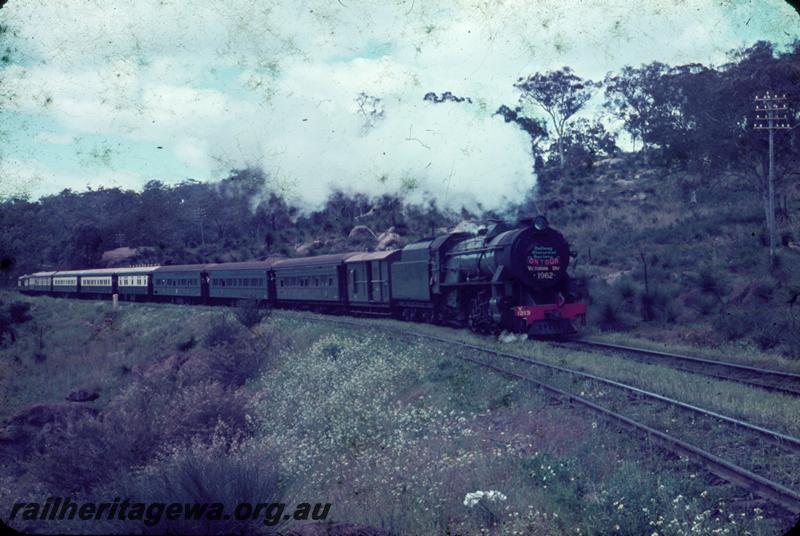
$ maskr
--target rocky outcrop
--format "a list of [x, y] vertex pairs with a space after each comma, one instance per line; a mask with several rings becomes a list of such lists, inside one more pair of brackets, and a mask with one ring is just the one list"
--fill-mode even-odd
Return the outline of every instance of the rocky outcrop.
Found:
[[401, 244], [401, 236], [396, 232], [395, 227], [392, 226], [377, 237], [376, 249], [381, 251], [399, 247]]
[[295, 247], [295, 251], [298, 256], [307, 256], [313, 254], [314, 249], [321, 247], [324, 243], [320, 240], [317, 239], [310, 242], [305, 242]]
[[125, 247], [120, 247], [115, 249], [104, 251], [101, 257], [101, 262], [106, 266], [112, 267], [114, 266], [129, 265], [131, 261], [135, 260], [139, 256], [155, 250], [151, 247], [141, 247], [137, 248]]
[[372, 239], [377, 238], [375, 234], [368, 226], [364, 225], [357, 225], [353, 227], [348, 235], [348, 239], [353, 240], [359, 240]]

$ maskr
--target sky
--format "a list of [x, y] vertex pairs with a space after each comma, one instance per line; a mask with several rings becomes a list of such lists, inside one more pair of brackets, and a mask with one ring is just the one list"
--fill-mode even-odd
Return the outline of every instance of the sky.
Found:
[[[25, 194], [33, 198], [63, 190], [108, 187], [140, 189], [150, 179], [172, 184], [188, 179], [214, 182], [238, 167], [259, 166], [269, 174], [269, 188], [308, 208], [320, 205], [333, 189], [370, 194], [399, 193], [416, 202], [432, 198], [452, 208], [496, 208], [520, 197], [534, 185], [529, 139], [522, 131], [493, 114], [501, 104], [515, 105], [519, 95], [512, 84], [520, 77], [569, 65], [579, 76], [599, 80], [609, 71], [650, 62], [723, 64], [729, 51], [765, 39], [782, 47], [800, 38], [800, 16], [788, 4], [777, 0], [650, 0], [636, 4], [626, 0], [490, 0], [480, 1], [372, 0], [276, 1], [230, 0], [223, 2], [176, 0], [99, 1], [10, 0], [0, 11], [0, 23], [8, 29], [1, 44], [11, 60], [0, 68], [0, 197]], [[380, 116], [369, 120], [356, 101], [360, 92], [379, 99]], [[430, 91], [471, 97], [472, 102], [434, 104], [422, 99]]]

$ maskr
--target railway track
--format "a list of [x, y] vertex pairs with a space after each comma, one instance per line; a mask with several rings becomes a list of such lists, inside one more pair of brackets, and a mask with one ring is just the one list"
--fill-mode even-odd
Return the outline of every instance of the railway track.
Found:
[[[584, 396], [572, 393], [551, 383], [508, 368], [497, 362], [490, 362], [470, 356], [466, 351], [449, 356], [493, 371], [543, 390], [554, 397], [586, 409], [623, 428], [640, 434], [659, 446], [678, 455], [689, 458], [719, 478], [745, 489], [779, 506], [794, 515], [800, 514], [800, 493], [780, 482], [762, 475], [669, 433], [602, 405]], [[800, 454], [800, 439], [786, 434], [759, 426], [633, 386], [584, 372], [544, 362], [525, 356], [451, 339], [404, 329], [381, 326], [382, 331], [459, 347], [465, 350], [504, 359], [505, 365], [511, 362], [556, 373], [566, 374], [602, 385], [613, 387], [632, 396], [661, 404], [726, 424], [739, 431], [745, 431], [782, 448], [793, 455]], [[309, 320], [360, 328], [370, 328], [364, 324], [338, 319], [326, 319], [307, 317]]]
[[800, 375], [777, 370], [743, 365], [734, 363], [663, 351], [654, 350], [590, 340], [575, 340], [555, 344], [562, 347], [586, 350], [612, 351], [632, 356], [640, 360], [652, 363], [665, 364], [677, 369], [696, 374], [739, 383], [773, 392], [777, 392], [800, 397]]

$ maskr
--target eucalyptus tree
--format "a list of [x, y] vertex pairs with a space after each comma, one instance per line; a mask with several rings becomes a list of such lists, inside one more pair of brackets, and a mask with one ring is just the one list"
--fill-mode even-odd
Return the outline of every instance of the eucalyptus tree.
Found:
[[525, 78], [521, 78], [513, 85], [521, 91], [520, 102], [522, 106], [532, 104], [543, 110], [549, 118], [556, 136], [560, 166], [563, 170], [565, 164], [564, 147], [564, 138], [572, 119], [585, 105], [590, 99], [596, 86], [594, 82], [580, 78], [567, 66], [559, 70], [542, 73], [536, 73]]

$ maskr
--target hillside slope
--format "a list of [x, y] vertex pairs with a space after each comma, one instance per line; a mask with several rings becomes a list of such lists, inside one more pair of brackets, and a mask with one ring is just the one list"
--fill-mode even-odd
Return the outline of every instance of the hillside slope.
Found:
[[800, 198], [794, 192], [784, 192], [778, 218], [782, 243], [774, 266], [770, 267], [762, 201], [749, 183], [733, 176], [708, 178], [696, 173], [648, 167], [633, 156], [599, 161], [589, 173], [543, 188], [537, 203], [553, 224], [564, 232], [577, 252], [576, 273], [588, 277], [592, 307], [592, 325], [604, 330], [632, 330], [657, 339], [712, 345], [738, 340], [798, 357], [800, 352], [800, 303], [795, 304], [800, 288], [800, 247], [797, 243], [797, 222], [790, 219], [800, 209]]

